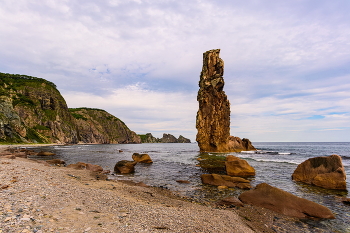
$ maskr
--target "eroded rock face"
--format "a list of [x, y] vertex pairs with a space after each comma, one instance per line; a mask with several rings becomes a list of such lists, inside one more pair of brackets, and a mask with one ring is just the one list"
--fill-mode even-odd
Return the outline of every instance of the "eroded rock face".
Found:
[[237, 177], [232, 177], [227, 175], [211, 174], [203, 174], [202, 173], [201, 178], [203, 184], [208, 184], [218, 186], [237, 187], [243, 189], [249, 189], [251, 188], [250, 183], [250, 181], [243, 178]]
[[338, 155], [332, 155], [330, 156], [326, 156], [311, 158], [298, 165], [292, 176], [293, 180], [302, 182], [310, 184], [328, 189], [333, 189], [346, 190], [346, 175], [345, 170], [343, 166], [341, 157]]
[[264, 183], [260, 183], [262, 184], [257, 185], [255, 189], [247, 191], [241, 194], [239, 198], [243, 203], [257, 206], [269, 209], [282, 214], [293, 217], [302, 218], [323, 218], [334, 219], [335, 217], [331, 211], [326, 207], [313, 202], [306, 199], [300, 198], [292, 194]]
[[200, 151], [215, 152], [239, 152], [245, 150], [255, 150], [251, 143], [247, 143], [248, 138], [244, 141], [236, 137], [230, 137], [230, 104], [224, 91], [223, 92], [224, 82], [223, 76], [224, 70], [224, 61], [219, 57], [220, 49], [207, 51], [203, 55], [203, 65], [199, 83], [200, 88], [198, 92], [197, 99], [199, 103], [199, 109], [197, 113], [196, 126], [198, 131], [196, 139], [200, 148]]

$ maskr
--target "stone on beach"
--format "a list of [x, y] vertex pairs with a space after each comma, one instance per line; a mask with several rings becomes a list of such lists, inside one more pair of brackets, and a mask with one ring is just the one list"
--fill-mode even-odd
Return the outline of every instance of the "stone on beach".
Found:
[[228, 157], [227, 155], [227, 160], [225, 163], [227, 175], [231, 176], [246, 177], [251, 176], [255, 176], [255, 169], [251, 166], [249, 165], [247, 161], [231, 155], [229, 155]]
[[217, 205], [222, 206], [230, 206], [232, 205], [238, 207], [243, 207], [244, 205], [238, 198], [233, 196], [228, 196], [230, 197], [227, 197], [223, 199], [216, 203]]
[[311, 158], [298, 165], [292, 176], [293, 180], [302, 182], [310, 184], [328, 189], [346, 190], [346, 175], [344, 167], [342, 163], [342, 158], [338, 155], [332, 155], [330, 156], [326, 156]]
[[135, 168], [134, 168], [137, 163], [138, 162], [133, 161], [123, 160], [117, 162], [114, 168], [114, 171], [117, 173], [126, 174], [133, 173], [135, 172]]
[[249, 189], [251, 188], [250, 181], [240, 177], [234, 177], [226, 175], [212, 174], [205, 174], [201, 175], [202, 184], [208, 184], [218, 186], [237, 187], [243, 189]]
[[144, 163], [153, 163], [153, 162], [149, 155], [147, 154], [145, 154], [133, 153], [132, 158], [135, 162]]
[[103, 172], [103, 168], [101, 166], [97, 165], [90, 164], [88, 163], [78, 162], [75, 164], [71, 164], [67, 166], [67, 168], [71, 168], [79, 170], [84, 170], [84, 169], [94, 172]]
[[317, 218], [334, 219], [335, 217], [331, 211], [326, 207], [316, 203], [303, 198], [300, 198], [290, 193], [264, 183], [256, 185], [255, 189], [247, 191], [241, 194], [239, 198], [243, 203], [261, 207], [266, 208], [285, 215], [293, 217], [302, 218]]
[[52, 165], [62, 165], [66, 164], [64, 160], [58, 159], [54, 159], [50, 160], [46, 160], [46, 162]]

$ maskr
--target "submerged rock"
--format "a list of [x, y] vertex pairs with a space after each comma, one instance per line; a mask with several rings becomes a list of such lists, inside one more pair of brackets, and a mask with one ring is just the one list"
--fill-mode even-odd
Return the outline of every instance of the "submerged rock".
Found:
[[250, 183], [250, 181], [240, 177], [234, 177], [226, 175], [210, 174], [203, 174], [202, 173], [201, 178], [203, 184], [208, 184], [218, 186], [237, 187], [243, 189], [249, 189], [251, 188]]
[[243, 203], [261, 207], [266, 208], [285, 215], [293, 217], [302, 218], [321, 218], [334, 219], [335, 217], [331, 211], [326, 207], [306, 199], [300, 198], [292, 194], [277, 188], [264, 183], [256, 185], [255, 189], [247, 191], [241, 194], [239, 198]]
[[201, 152], [239, 152], [245, 150], [255, 150], [248, 139], [241, 139], [237, 137], [230, 136], [230, 104], [224, 91], [223, 92], [224, 84], [223, 74], [224, 70], [224, 61], [219, 57], [220, 49], [207, 51], [203, 55], [203, 65], [199, 83], [200, 88], [198, 92], [197, 99], [199, 103], [199, 109], [197, 113], [196, 122], [197, 133], [196, 140]]
[[310, 184], [328, 189], [346, 190], [346, 175], [345, 170], [343, 166], [341, 157], [338, 155], [332, 155], [327, 157], [327, 156], [311, 158], [298, 165], [292, 176], [293, 180], [302, 182]]

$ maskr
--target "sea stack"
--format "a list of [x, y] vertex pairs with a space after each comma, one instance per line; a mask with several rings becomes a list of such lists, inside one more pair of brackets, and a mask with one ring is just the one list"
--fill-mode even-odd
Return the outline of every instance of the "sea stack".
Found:
[[196, 140], [198, 144], [201, 152], [238, 152], [246, 150], [256, 150], [248, 139], [241, 139], [237, 137], [230, 136], [230, 104], [224, 91], [223, 92], [224, 84], [224, 80], [223, 76], [224, 70], [224, 61], [219, 57], [220, 49], [216, 49], [214, 50], [209, 50], [203, 54], [203, 65], [200, 77], [199, 86], [200, 88], [198, 92], [197, 99], [199, 103], [199, 109], [197, 113], [196, 123], [197, 133]]

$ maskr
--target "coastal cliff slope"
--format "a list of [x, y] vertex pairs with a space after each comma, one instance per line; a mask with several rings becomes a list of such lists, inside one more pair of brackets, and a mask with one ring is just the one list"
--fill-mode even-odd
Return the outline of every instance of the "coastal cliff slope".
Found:
[[133, 143], [141, 143], [140, 137], [134, 132], [129, 129], [123, 121], [105, 111], [100, 109], [82, 108], [76, 108], [74, 109], [69, 109], [69, 110], [75, 119], [75, 122], [77, 126], [79, 141], [85, 143], [102, 143], [106, 144]]
[[[69, 110], [65, 100], [57, 89], [55, 84], [44, 79], [23, 75], [17, 75], [0, 73], [0, 142], [19, 143], [71, 143], [73, 144], [81, 142], [86, 143], [139, 143], [140, 139], [136, 134], [129, 130], [127, 126], [115, 117], [107, 113], [103, 113], [105, 117], [98, 121], [88, 114], [97, 115], [95, 110], [80, 111], [74, 114], [74, 110]], [[102, 133], [108, 126], [112, 126], [108, 132]], [[84, 117], [79, 119], [77, 114], [79, 114]], [[112, 134], [117, 132], [118, 130], [118, 134]]]

